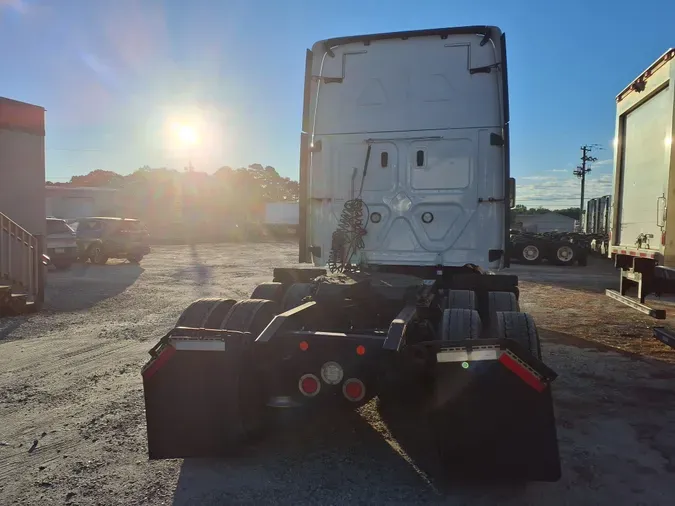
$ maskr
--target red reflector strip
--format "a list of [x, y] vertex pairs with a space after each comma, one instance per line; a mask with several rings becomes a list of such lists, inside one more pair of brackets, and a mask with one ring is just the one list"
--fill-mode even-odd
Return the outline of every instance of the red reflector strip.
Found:
[[163, 349], [153, 362], [149, 363], [149, 365], [142, 372], [142, 376], [147, 379], [151, 377], [175, 354], [176, 350], [173, 346], [167, 345]]
[[515, 359], [507, 352], [502, 354], [499, 360], [503, 365], [514, 373], [530, 386], [540, 393], [546, 388], [546, 384], [544, 383], [528, 368]]

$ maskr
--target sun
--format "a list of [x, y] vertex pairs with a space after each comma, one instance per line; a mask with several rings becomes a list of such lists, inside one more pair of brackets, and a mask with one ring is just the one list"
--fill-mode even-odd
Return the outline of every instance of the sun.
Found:
[[174, 124], [174, 130], [177, 138], [182, 144], [187, 145], [193, 145], [197, 144], [199, 140], [199, 136], [197, 130], [193, 126], [185, 124]]

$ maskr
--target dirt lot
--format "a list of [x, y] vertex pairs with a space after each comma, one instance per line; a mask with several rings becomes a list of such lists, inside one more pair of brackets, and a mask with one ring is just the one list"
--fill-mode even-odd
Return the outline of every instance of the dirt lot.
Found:
[[407, 459], [395, 442], [387, 440], [373, 410], [363, 412], [370, 425], [360, 420], [333, 420], [325, 426], [287, 431], [251, 448], [250, 454], [228, 461], [175, 461], [153, 462], [147, 461], [140, 367], [146, 360], [148, 350], [193, 299], [204, 296], [246, 297], [257, 283], [268, 280], [273, 266], [292, 265], [296, 257], [295, 245], [202, 246], [193, 251], [184, 247], [160, 247], [138, 267], [123, 263], [102, 266], [76, 265], [71, 272], [49, 273], [48, 310], [28, 318], [0, 319], [0, 505], [97, 504], [251, 504], [338, 504], [606, 505], [668, 505], [675, 496], [675, 352], [649, 337], [651, 320], [602, 295], [603, 288], [616, 286], [615, 271], [594, 261], [588, 268], [515, 267], [521, 278], [522, 307], [536, 317], [543, 338], [545, 359], [560, 375], [554, 389], [564, 477], [556, 484], [532, 484], [521, 488], [471, 487], [441, 488], [439, 480]]

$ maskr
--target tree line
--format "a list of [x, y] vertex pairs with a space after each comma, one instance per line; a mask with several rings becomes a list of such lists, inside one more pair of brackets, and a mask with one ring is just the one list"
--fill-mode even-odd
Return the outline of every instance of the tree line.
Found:
[[552, 210], [544, 207], [529, 208], [521, 204], [517, 204], [511, 211], [511, 218], [513, 222], [516, 215], [526, 215], [543, 214], [551, 212], [567, 216], [576, 220], [580, 219], [580, 207], [571, 207], [563, 209], [556, 209]]
[[118, 215], [142, 219], [155, 234], [168, 237], [174, 233], [185, 234], [187, 229], [205, 237], [218, 237], [245, 223], [259, 222], [264, 215], [265, 204], [269, 202], [293, 202], [299, 199], [299, 183], [287, 177], [282, 177], [274, 167], [256, 163], [244, 168], [221, 167], [212, 174], [189, 168], [183, 171], [161, 168], [142, 167], [127, 175], [105, 170], [94, 170], [85, 175], [74, 176], [66, 183], [47, 181], [47, 185], [66, 187], [97, 187], [118, 189], [116, 196]]

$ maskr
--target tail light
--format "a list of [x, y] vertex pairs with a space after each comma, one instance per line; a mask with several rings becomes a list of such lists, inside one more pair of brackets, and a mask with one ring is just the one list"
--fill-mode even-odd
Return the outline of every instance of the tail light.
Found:
[[343, 385], [343, 393], [346, 398], [350, 401], [354, 402], [358, 402], [362, 400], [365, 396], [366, 391], [365, 386], [361, 380], [354, 378], [349, 378]]
[[319, 393], [320, 389], [320, 384], [319, 380], [315, 375], [311, 374], [304, 374], [300, 379], [298, 384], [300, 392], [305, 396], [310, 397], [314, 397]]

